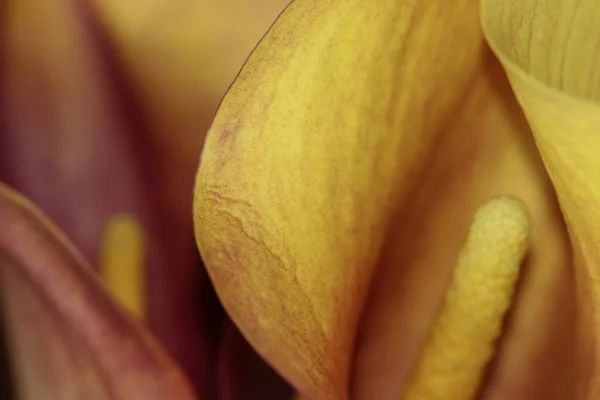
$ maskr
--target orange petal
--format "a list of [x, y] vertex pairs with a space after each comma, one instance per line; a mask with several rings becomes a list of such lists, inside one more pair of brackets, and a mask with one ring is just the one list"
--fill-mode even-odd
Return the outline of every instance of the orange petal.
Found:
[[482, 5], [482, 19], [488, 41], [504, 65], [516, 94], [530, 123], [547, 170], [556, 189], [561, 207], [564, 213], [575, 254], [580, 334], [576, 346], [582, 364], [577, 376], [579, 385], [578, 398], [597, 399], [600, 395], [599, 363], [600, 359], [600, 246], [600, 212], [600, 158], [597, 153], [600, 148], [600, 48], [600, 3], [594, 0], [538, 0], [515, 1], [483, 0]]
[[0, 257], [3, 300], [7, 310], [8, 333], [20, 394], [25, 399], [58, 398], [114, 399], [133, 400], [195, 399], [193, 391], [180, 371], [146, 331], [128, 317], [111, 300], [79, 254], [67, 240], [44, 216], [38, 209], [14, 191], [2, 185], [0, 189]]
[[[469, 88], [482, 51], [477, 12], [470, 1], [389, 2], [297, 0], [287, 8], [251, 56], [222, 102], [207, 138], [197, 178], [194, 211], [198, 244], [222, 301], [245, 336], [297, 389], [311, 399], [347, 399], [356, 331], [371, 279], [391, 223], [390, 217], [411, 188], [437, 133], [443, 130], [454, 112], [455, 105]], [[460, 52], [452, 47], [460, 36]]]
[[[500, 354], [488, 380], [492, 396], [525, 398], [535, 392], [573, 394], [573, 290], [568, 246], [553, 193], [529, 135], [528, 128], [497, 65], [484, 45], [476, 2], [382, 2], [365, 6], [364, 2], [316, 2], [297, 0], [287, 9], [254, 52], [223, 101], [207, 139], [197, 179], [195, 213], [198, 243], [223, 303], [250, 342], [308, 398], [345, 398], [348, 394], [348, 370], [353, 366], [352, 398], [394, 398], [400, 396], [418, 350], [434, 320], [456, 257], [474, 209], [493, 195], [518, 195], [533, 210], [533, 252]], [[368, 292], [369, 297], [363, 320], [360, 315]]]

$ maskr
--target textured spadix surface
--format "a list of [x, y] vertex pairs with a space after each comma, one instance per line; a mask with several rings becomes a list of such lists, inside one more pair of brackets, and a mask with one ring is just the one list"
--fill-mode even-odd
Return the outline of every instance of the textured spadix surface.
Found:
[[505, 314], [512, 304], [515, 287], [529, 243], [531, 228], [529, 214], [524, 204], [515, 198], [503, 197], [491, 200], [477, 210], [466, 241], [461, 250], [443, 306], [422, 351], [403, 400], [443, 399], [466, 400], [473, 399], [481, 385], [486, 368], [493, 357], [498, 339], [502, 330]]

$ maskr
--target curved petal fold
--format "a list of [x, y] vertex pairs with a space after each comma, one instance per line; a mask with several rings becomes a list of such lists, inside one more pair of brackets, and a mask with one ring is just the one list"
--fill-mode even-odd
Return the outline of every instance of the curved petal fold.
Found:
[[593, 0], [537, 0], [515, 1], [482, 0], [482, 22], [488, 41], [508, 73], [512, 86], [533, 130], [537, 145], [556, 191], [567, 224], [575, 258], [580, 333], [578, 355], [585, 363], [579, 373], [579, 398], [597, 398], [600, 394], [599, 362], [600, 358], [600, 245], [600, 158], [597, 153], [600, 148], [600, 26], [600, 3]]
[[6, 313], [8, 335], [19, 393], [22, 399], [61, 399], [66, 398], [148, 400], [180, 399], [191, 400], [196, 398], [185, 377], [148, 332], [111, 301], [109, 296], [78, 253], [65, 237], [39, 210], [20, 195], [6, 186], [0, 185], [0, 274], [2, 281], [2, 298]]
[[[390, 216], [401, 206], [435, 142], [435, 138], [452, 117], [456, 103], [468, 91], [483, 51], [477, 9], [471, 1], [398, 2], [394, 0], [373, 2], [296, 0], [286, 9], [250, 57], [221, 104], [206, 141], [196, 181], [194, 213], [198, 245], [222, 301], [245, 336], [297, 389], [310, 398], [345, 399], [348, 395], [350, 369], [357, 328], [373, 274], [392, 221]], [[458, 52], [453, 46], [456, 35], [463, 39]]]

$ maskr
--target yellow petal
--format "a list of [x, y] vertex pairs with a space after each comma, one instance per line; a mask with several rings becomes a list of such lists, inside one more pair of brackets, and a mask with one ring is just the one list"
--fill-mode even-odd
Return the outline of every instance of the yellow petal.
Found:
[[600, 270], [598, 266], [600, 259], [600, 211], [600, 157], [598, 157], [600, 116], [600, 34], [600, 3], [593, 0], [541, 0], [514, 1], [482, 0], [483, 25], [489, 42], [508, 72], [512, 85], [535, 134], [536, 141], [548, 172], [556, 189], [568, 227], [575, 254], [578, 297], [580, 339], [578, 343], [579, 357], [585, 362], [578, 374], [580, 398], [597, 398], [600, 394], [600, 380], [596, 365], [600, 359]]
[[[349, 373], [357, 325], [371, 278], [391, 222], [389, 217], [403, 201], [416, 176], [410, 173], [421, 168], [433, 141], [454, 111], [453, 107], [468, 88], [482, 51], [477, 11], [471, 1], [400, 2], [391, 0], [375, 2], [298, 0], [289, 6], [253, 53], [223, 101], [207, 138], [196, 183], [194, 216], [198, 244], [218, 292], [235, 322], [254, 346], [308, 398], [343, 399], [348, 396]], [[459, 53], [453, 47], [456, 36], [463, 38]]]
[[67, 240], [44, 216], [37, 208], [6, 186], [0, 185], [0, 272], [2, 280], [3, 303], [6, 307], [6, 323], [12, 359], [14, 363], [20, 398], [27, 399], [55, 398], [118, 399], [195, 399], [190, 386], [181, 373], [149, 334], [135, 322], [129, 319], [109, 298], [90, 268]]
[[427, 155], [427, 165], [414, 172], [419, 177], [398, 213], [392, 217], [394, 226], [388, 235], [371, 287], [361, 326], [354, 369], [353, 395], [358, 399], [399, 398], [411, 374], [420, 350], [438, 316], [438, 311], [449, 283], [458, 252], [468, 232], [470, 221], [478, 206], [495, 196], [510, 195], [522, 199], [532, 213], [532, 243], [513, 308], [502, 335], [494, 361], [485, 378], [485, 395], [495, 399], [528, 399], [535, 395], [558, 400], [573, 396], [573, 327], [574, 315], [572, 271], [568, 241], [551, 186], [538, 155], [529, 129], [500, 66], [487, 50], [463, 97], [456, 102], [453, 114], [434, 136], [435, 148]]

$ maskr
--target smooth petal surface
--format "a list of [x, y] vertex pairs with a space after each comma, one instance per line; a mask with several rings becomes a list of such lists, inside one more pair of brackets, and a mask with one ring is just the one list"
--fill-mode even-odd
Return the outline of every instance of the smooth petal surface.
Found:
[[18, 379], [19, 398], [56, 400], [68, 398], [142, 400], [195, 399], [191, 387], [181, 372], [166, 355], [151, 336], [112, 302], [80, 255], [59, 231], [47, 221], [40, 211], [17, 193], [2, 185], [0, 189], [0, 261], [3, 302], [6, 308], [9, 341]]
[[[477, 8], [472, 1], [380, 2], [297, 0], [288, 7], [251, 56], [222, 103], [207, 138], [196, 183], [194, 216], [198, 244], [221, 299], [244, 335], [290, 381], [308, 398], [346, 399], [357, 326], [373, 274], [392, 221], [389, 217], [403, 204], [437, 136], [455, 111], [454, 106], [470, 86], [482, 54]], [[456, 37], [461, 37], [460, 53], [453, 46]]]
[[[173, 214], [168, 200], [170, 191], [158, 177], [160, 148], [153, 152], [143, 113], [136, 112], [136, 104], [127, 95], [128, 81], [118, 77], [118, 58], [105, 50], [82, 1], [74, 0], [39, 1], [35, 0], [11, 0], [3, 3], [2, 46], [0, 132], [0, 178], [23, 193], [49, 215], [82, 252], [86, 260], [95, 268], [99, 262], [99, 245], [108, 220], [116, 214], [130, 213], [140, 220], [147, 241], [145, 258], [147, 322], [162, 343], [177, 360], [197, 387], [209, 398], [214, 392], [214, 350], [216, 343], [212, 318], [213, 309], [218, 309], [217, 302], [200, 263], [194, 243], [190, 216], [191, 204], [181, 212]], [[187, 182], [187, 200], [193, 176], [190, 172]]]
[[600, 395], [600, 381], [598, 377], [600, 354], [600, 311], [599, 307], [600, 291], [600, 229], [600, 158], [598, 154], [600, 141], [600, 4], [593, 0], [572, 1], [566, 0], [512, 1], [483, 0], [482, 19], [488, 40], [507, 70], [513, 87], [534, 132], [536, 141], [548, 172], [556, 189], [566, 220], [575, 253], [580, 327], [579, 356], [585, 363], [578, 373], [579, 385], [578, 398], [596, 399]]
[[1, 156], [0, 169], [1, 178], [20, 190], [45, 210], [77, 244], [90, 264], [97, 261], [97, 248], [104, 225], [113, 212], [132, 210], [146, 213], [141, 184], [140, 173], [125, 115], [114, 100], [116, 92], [103, 66], [104, 61], [98, 53], [78, 10], [70, 0], [59, 0], [51, 3], [32, 0], [20, 1], [5, 2], [2, 30], [1, 122], [0, 147]]
[[155, 178], [169, 193], [166, 199], [170, 215], [185, 220], [191, 232], [190, 212], [191, 208], [190, 186], [197, 166], [197, 161], [206, 133], [218, 104], [248, 55], [289, 0], [154, 0], [150, 1], [88, 0], [86, 3], [103, 30], [131, 85], [132, 92], [148, 120], [148, 130], [153, 146], [161, 150], [154, 162], [160, 167]]

